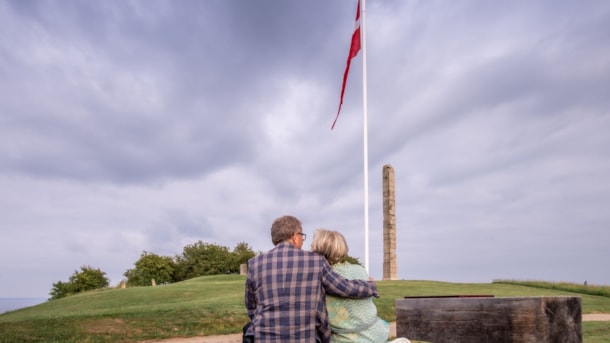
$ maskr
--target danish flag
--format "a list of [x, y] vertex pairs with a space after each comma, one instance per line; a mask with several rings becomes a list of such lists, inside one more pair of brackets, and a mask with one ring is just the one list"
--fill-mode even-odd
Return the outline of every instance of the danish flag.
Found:
[[352, 36], [351, 43], [344, 74], [343, 79], [339, 105], [336, 117], [331, 127], [331, 131], [337, 122], [343, 101], [347, 79], [348, 77], [351, 61], [357, 55], [361, 48], [360, 11], [360, 0], [358, 0], [358, 4], [357, 9], [354, 30]]

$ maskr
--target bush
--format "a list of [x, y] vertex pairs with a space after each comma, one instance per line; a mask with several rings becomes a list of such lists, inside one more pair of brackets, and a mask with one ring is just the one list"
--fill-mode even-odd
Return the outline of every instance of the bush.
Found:
[[59, 281], [53, 284], [53, 287], [50, 293], [51, 297], [50, 300], [62, 298], [76, 293], [108, 287], [109, 281], [105, 273], [98, 268], [94, 268], [89, 266], [81, 266], [81, 271], [76, 271], [70, 277], [68, 282]]
[[130, 286], [150, 286], [153, 278], [157, 284], [173, 283], [176, 264], [172, 258], [167, 256], [162, 256], [144, 251], [139, 260], [135, 262], [135, 268], [127, 270], [123, 275], [127, 278], [127, 284]]

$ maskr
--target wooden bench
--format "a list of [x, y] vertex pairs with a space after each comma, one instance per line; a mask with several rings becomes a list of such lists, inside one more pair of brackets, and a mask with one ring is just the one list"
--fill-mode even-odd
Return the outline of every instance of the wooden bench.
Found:
[[457, 295], [448, 296], [407, 297], [396, 300], [396, 326], [397, 336], [417, 340], [438, 343], [542, 343], [582, 343], [582, 324], [581, 297], [495, 297], [491, 295]]

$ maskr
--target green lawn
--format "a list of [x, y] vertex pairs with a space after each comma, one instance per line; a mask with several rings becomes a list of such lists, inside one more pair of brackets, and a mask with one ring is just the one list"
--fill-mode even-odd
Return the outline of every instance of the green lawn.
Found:
[[[0, 343], [49, 342], [134, 342], [154, 339], [235, 333], [239, 333], [248, 319], [243, 303], [245, 277], [236, 275], [220, 275], [197, 278], [170, 285], [94, 291], [47, 302], [36, 306], [7, 313], [0, 316]], [[547, 285], [545, 289], [539, 285], [532, 286], [518, 282], [508, 283], [451, 283], [432, 281], [405, 281], [377, 281], [381, 297], [375, 300], [381, 317], [388, 321], [395, 321], [395, 300], [404, 296], [468, 294], [492, 294], [497, 297], [508, 296], [536, 296], [575, 295], [582, 297], [583, 313], [610, 312], [610, 296], [583, 294], [587, 290], [577, 287], [570, 290], [557, 289]], [[584, 341], [588, 343], [610, 342], [610, 322], [583, 322]]]

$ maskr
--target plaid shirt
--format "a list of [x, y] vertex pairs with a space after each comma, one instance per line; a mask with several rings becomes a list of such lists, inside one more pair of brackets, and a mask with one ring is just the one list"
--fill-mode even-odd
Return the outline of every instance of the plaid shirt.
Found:
[[248, 272], [245, 289], [245, 303], [252, 325], [248, 330], [248, 335], [254, 335], [255, 342], [260, 343], [272, 342], [293, 343], [316, 342], [316, 335], [325, 343], [330, 342], [331, 332], [328, 321], [325, 297], [327, 293], [343, 297], [358, 298], [379, 297], [374, 283], [361, 280], [348, 280], [333, 271], [324, 257], [315, 253], [299, 249], [284, 241], [268, 252], [250, 259], [248, 263]]

